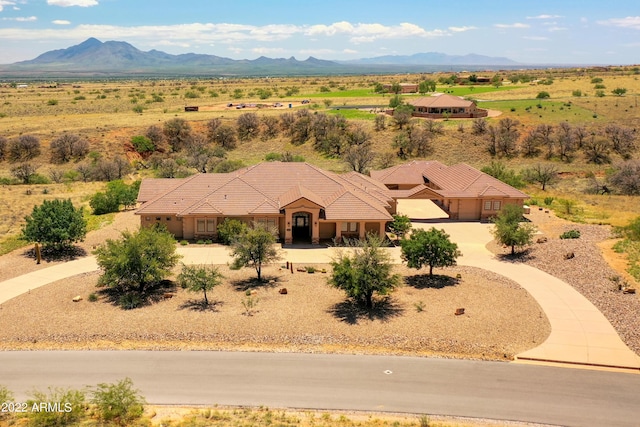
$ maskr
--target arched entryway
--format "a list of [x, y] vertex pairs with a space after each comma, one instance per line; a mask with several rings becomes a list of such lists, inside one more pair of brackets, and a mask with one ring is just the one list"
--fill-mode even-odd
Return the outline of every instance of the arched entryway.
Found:
[[311, 242], [311, 214], [307, 212], [295, 212], [292, 217], [292, 232], [293, 242], [296, 243]]

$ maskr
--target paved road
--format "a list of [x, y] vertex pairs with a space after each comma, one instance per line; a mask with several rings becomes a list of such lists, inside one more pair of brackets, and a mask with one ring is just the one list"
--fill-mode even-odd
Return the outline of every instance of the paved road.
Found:
[[14, 391], [18, 399], [25, 399], [27, 391], [54, 386], [78, 388], [103, 382], [113, 382], [128, 375], [152, 404], [252, 405], [256, 406], [421, 413], [514, 420], [572, 426], [637, 426], [640, 418], [640, 375], [634, 374], [488, 362], [400, 357], [220, 352], [68, 351], [46, 352], [0, 352], [0, 382]]

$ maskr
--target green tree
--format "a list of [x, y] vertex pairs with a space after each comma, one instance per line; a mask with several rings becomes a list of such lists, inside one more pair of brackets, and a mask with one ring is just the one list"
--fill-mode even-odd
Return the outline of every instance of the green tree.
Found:
[[144, 153], [151, 152], [155, 151], [156, 147], [152, 140], [146, 136], [142, 135], [138, 135], [131, 138], [131, 143], [137, 152], [142, 154]]
[[165, 229], [154, 227], [144, 227], [134, 233], [128, 231], [124, 231], [120, 240], [109, 239], [94, 251], [98, 265], [104, 271], [98, 281], [98, 285], [121, 289], [120, 290], [126, 292], [132, 291], [142, 296], [149, 285], [156, 284], [170, 275], [172, 269], [177, 263], [180, 257], [176, 252], [175, 238]]
[[392, 266], [389, 254], [381, 248], [382, 240], [379, 236], [370, 235], [365, 240], [354, 243], [352, 253], [340, 252], [337, 257], [331, 263], [333, 271], [329, 281], [331, 285], [344, 291], [348, 297], [370, 309], [374, 306], [373, 298], [374, 294], [387, 295], [400, 283], [400, 276], [392, 273]]
[[531, 244], [535, 231], [535, 227], [529, 223], [521, 223], [522, 217], [524, 211], [522, 207], [514, 204], [507, 204], [502, 207], [500, 212], [493, 220], [494, 224], [493, 235], [498, 243], [511, 247], [511, 254], [514, 255], [516, 247], [523, 247]]
[[232, 246], [233, 268], [252, 267], [256, 270], [258, 281], [262, 280], [262, 266], [281, 259], [281, 255], [274, 245], [276, 242], [276, 237], [275, 230], [271, 230], [264, 226], [255, 223], [247, 232], [241, 235], [233, 241]]
[[436, 89], [436, 84], [435, 80], [428, 79], [419, 83], [419, 93], [423, 94], [429, 92], [434, 92]]
[[70, 199], [64, 200], [57, 199], [49, 201], [45, 200], [40, 206], [34, 206], [31, 216], [25, 217], [26, 224], [22, 227], [22, 234], [24, 239], [31, 242], [37, 242], [43, 245], [43, 247], [58, 252], [69, 249], [73, 243], [84, 240], [86, 233], [86, 222], [83, 216], [81, 208], [76, 209], [73, 205]]
[[626, 88], [622, 88], [618, 87], [619, 88], [616, 88], [611, 91], [614, 95], [619, 96], [623, 96], [627, 91], [627, 89]]
[[207, 295], [207, 291], [211, 291], [216, 286], [222, 283], [223, 276], [217, 267], [209, 266], [188, 266], [183, 264], [181, 272], [177, 279], [179, 284], [184, 288], [192, 292], [203, 292], [204, 296], [204, 305], [208, 307], [209, 303]]
[[396, 108], [399, 106], [404, 104], [404, 102], [401, 96], [396, 94], [390, 98], [389, 105], [390, 108]]
[[393, 82], [391, 86], [391, 92], [395, 94], [398, 94], [402, 92], [402, 86], [397, 82]]
[[131, 425], [132, 422], [142, 417], [146, 401], [139, 391], [133, 388], [133, 383], [130, 378], [126, 378], [114, 384], [103, 383], [99, 384], [93, 392], [93, 396], [91, 401], [96, 407], [100, 420], [115, 424], [121, 426]]
[[112, 193], [98, 192], [90, 198], [89, 204], [92, 209], [93, 215], [102, 215], [108, 213], [114, 212], [118, 212], [120, 203], [116, 195]]
[[26, 414], [29, 421], [28, 425], [38, 427], [62, 427], [72, 425], [77, 425], [86, 415], [87, 406], [85, 402], [85, 394], [81, 391], [77, 390], [49, 387], [49, 393], [45, 393], [37, 390], [32, 392], [32, 398], [27, 400], [27, 405], [30, 409], [36, 404], [38, 408], [42, 404], [46, 404], [58, 402], [62, 405], [62, 410], [56, 411], [41, 410], [33, 411], [29, 410]]
[[449, 235], [443, 230], [439, 230], [433, 227], [429, 230], [419, 229], [413, 230], [409, 238], [401, 241], [402, 257], [409, 267], [419, 269], [426, 265], [429, 265], [429, 275], [433, 275], [433, 267], [444, 267], [456, 265], [456, 260], [461, 254], [457, 245], [449, 240]]
[[393, 220], [389, 225], [389, 230], [397, 236], [397, 238], [404, 238], [405, 234], [410, 230], [412, 226], [411, 221], [409, 217], [405, 215], [395, 214], [393, 216]]
[[550, 94], [549, 93], [545, 91], [542, 91], [538, 93], [536, 97], [538, 99], [546, 99], [550, 98]]
[[226, 218], [222, 223], [218, 224], [217, 231], [218, 240], [222, 243], [226, 245], [230, 245], [235, 240], [248, 231], [248, 228], [246, 223], [239, 220], [235, 219]]
[[491, 164], [482, 168], [481, 171], [513, 187], [518, 188], [523, 188], [525, 184], [521, 175], [513, 170], [512, 169], [508, 169], [504, 163], [499, 161], [492, 161]]

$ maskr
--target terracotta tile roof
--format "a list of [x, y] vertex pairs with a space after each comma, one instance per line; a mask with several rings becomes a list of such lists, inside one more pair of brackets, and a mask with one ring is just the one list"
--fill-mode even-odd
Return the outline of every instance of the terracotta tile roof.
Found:
[[158, 195], [166, 191], [168, 185], [179, 185], [185, 179], [171, 179], [171, 180], [164, 178], [150, 178], [142, 181], [139, 191], [137, 199], [138, 202], [143, 203], [153, 199]]
[[472, 101], [466, 100], [460, 97], [446, 94], [441, 94], [427, 97], [423, 97], [412, 100], [408, 100], [407, 103], [416, 107], [421, 107], [444, 108], [450, 107], [461, 108], [470, 107], [475, 104]]
[[279, 202], [279, 206], [283, 208], [284, 207], [299, 199], [304, 198], [321, 207], [325, 207], [324, 200], [319, 196], [310, 190], [303, 186], [298, 184], [290, 188], [291, 189], [279, 196], [278, 200]]
[[[266, 162], [226, 174], [200, 174], [181, 180], [155, 180], [148, 185], [144, 179], [141, 188], [145, 188], [145, 198], [152, 194], [158, 194], [152, 199], [147, 201], [136, 213], [141, 214], [172, 214], [183, 215], [203, 214], [236, 216], [262, 214], [280, 214], [283, 207], [299, 199], [304, 198], [324, 208], [326, 219], [347, 220], [388, 220], [392, 218], [388, 211], [390, 198], [379, 184], [363, 185], [357, 184], [353, 176], [349, 179], [305, 163]], [[371, 178], [365, 177], [360, 180], [367, 183]]]
[[416, 185], [424, 183], [423, 172], [429, 169], [437, 167], [447, 167], [440, 162], [433, 160], [428, 161], [413, 161], [409, 163], [398, 165], [382, 170], [372, 170], [370, 173], [370, 177], [386, 185], [397, 184], [404, 185], [408, 185], [412, 184]]
[[[463, 163], [451, 166], [447, 166], [436, 161], [415, 161], [378, 171], [371, 171], [371, 177], [379, 180], [387, 185], [401, 184], [421, 186], [425, 183], [430, 183], [438, 188], [429, 190], [444, 197], [455, 198], [474, 198], [495, 196], [513, 198], [528, 198], [526, 194], [503, 182], [468, 165]], [[393, 197], [399, 198], [412, 196], [423, 189], [411, 188], [413, 189], [393, 192]]]

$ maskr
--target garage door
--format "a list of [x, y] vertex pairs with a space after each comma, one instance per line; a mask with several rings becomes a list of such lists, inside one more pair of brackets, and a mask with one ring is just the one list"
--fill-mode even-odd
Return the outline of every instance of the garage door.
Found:
[[459, 213], [458, 218], [461, 220], [480, 220], [480, 200], [476, 200], [460, 199], [459, 202]]

